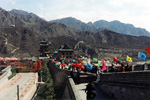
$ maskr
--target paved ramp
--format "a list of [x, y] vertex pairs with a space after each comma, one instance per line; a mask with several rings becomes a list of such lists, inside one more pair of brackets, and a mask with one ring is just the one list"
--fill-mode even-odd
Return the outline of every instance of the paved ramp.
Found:
[[[0, 86], [0, 100], [17, 100], [17, 85], [19, 85], [20, 100], [24, 99], [23, 98], [27, 93], [30, 89], [30, 87], [31, 89], [34, 83], [35, 85], [35, 82], [34, 82], [36, 78], [35, 73], [20, 73], [18, 74], [10, 80], [4, 84]], [[26, 100], [28, 100], [27, 98]]]
[[[95, 98], [95, 100], [114, 100], [111, 98], [100, 89], [98, 87], [96, 83], [95, 86], [95, 87], [97, 95]], [[85, 89], [87, 85], [87, 83], [84, 83], [76, 85], [76, 89], [77, 89], [79, 93], [81, 98], [83, 99], [81, 100], [86, 100], [86, 96]]]

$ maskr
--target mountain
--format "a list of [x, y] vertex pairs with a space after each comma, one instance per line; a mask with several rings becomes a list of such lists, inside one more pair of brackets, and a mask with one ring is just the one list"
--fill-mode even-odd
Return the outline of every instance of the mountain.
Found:
[[118, 33], [129, 35], [136, 36], [149, 36], [150, 38], [150, 33], [144, 29], [140, 28], [135, 28], [132, 24], [128, 24], [122, 23], [121, 22], [116, 20], [114, 21], [109, 22], [104, 20], [101, 20], [94, 22], [93, 25], [94, 26], [98, 28], [104, 28], [114, 31]]
[[[0, 27], [0, 54], [2, 57], [9, 56], [16, 56], [20, 57], [25, 56], [37, 56], [38, 54], [39, 45], [40, 41], [44, 39], [49, 41], [50, 42], [51, 42], [50, 48], [51, 52], [55, 51], [60, 45], [65, 43], [69, 44], [73, 47], [81, 41], [85, 42], [79, 45], [80, 48], [85, 52], [85, 51], [91, 55], [91, 57], [96, 57], [98, 56], [102, 58], [108, 57], [111, 58], [115, 56], [117, 57], [124, 58], [128, 55], [132, 57], [137, 58], [138, 51], [140, 51], [146, 53], [145, 50], [150, 44], [150, 37], [141, 36], [139, 37], [122, 34], [119, 34], [116, 32], [106, 29], [96, 32], [86, 31], [82, 31], [71, 28], [64, 24], [56, 22], [48, 22], [44, 20], [36, 15], [28, 13], [23, 11], [19, 11], [19, 13], [16, 11], [7, 11], [3, 9], [0, 8], [0, 22], [2, 23]], [[90, 23], [89, 27], [93, 25], [93, 23]], [[14, 24], [16, 25], [14, 26], [10, 26]], [[147, 58], [150, 58], [148, 54]]]
[[[17, 9], [13, 9], [10, 11], [11, 13], [20, 14], [20, 15], [30, 15], [30, 16], [38, 17], [39, 18], [36, 14], [33, 14], [33, 13], [28, 13], [29, 12], [23, 11], [23, 10], [17, 10]], [[41, 18], [40, 18], [41, 19]]]
[[1, 8], [0, 9], [0, 24], [1, 22], [0, 27], [12, 27], [10, 26], [17, 24], [15, 25], [22, 26], [24, 23], [20, 20], [22, 19], [20, 19], [17, 17], [16, 17], [12, 14], [8, 12]]
[[[21, 20], [24, 24], [24, 26], [32, 26], [32, 25], [37, 23], [44, 22], [45, 21], [46, 22], [45, 20], [36, 15], [32, 13], [29, 13], [25, 11], [14, 9], [10, 11], [9, 12], [9, 13], [20, 19], [21, 19]], [[17, 25], [16, 23], [15, 25]]]
[[56, 20], [50, 21], [51, 22], [57, 22], [61, 23], [66, 24], [66, 25], [79, 30], [82, 31], [88, 31], [96, 33], [96, 32], [106, 29], [111, 30], [118, 33], [123, 34], [134, 36], [146, 36], [150, 37], [150, 33], [144, 29], [140, 28], [135, 28], [132, 24], [128, 24], [122, 23], [116, 20], [114, 21], [109, 22], [104, 20], [100, 20], [93, 23], [92, 22], [86, 23], [85, 23], [81, 21], [71, 17], [66, 17], [68, 18], [64, 18]]
[[87, 31], [96, 32], [97, 28], [93, 26], [91, 26], [83, 22], [72, 17], [66, 17], [68, 18], [64, 18], [50, 21], [51, 22], [57, 22], [62, 23], [68, 26], [81, 31]]
[[[31, 54], [36, 55], [38, 54], [39, 44], [42, 39], [46, 39], [47, 40], [50, 38], [54, 38], [56, 37], [63, 40], [61, 43], [65, 43], [66, 42], [65, 39], [63, 38], [67, 38], [69, 39], [70, 37], [74, 39], [78, 37], [75, 30], [70, 28], [63, 24], [59, 23], [50, 23], [33, 14], [28, 13], [23, 11], [14, 10], [10, 11], [7, 11], [1, 8], [0, 9], [0, 23], [3, 23], [1, 24], [0, 25], [0, 55], [7, 56], [11, 56], [16, 55], [14, 56], [19, 56], [23, 55], [30, 56]], [[51, 40], [49, 40], [49, 41], [55, 43]], [[51, 47], [54, 48], [56, 47]]]
[[27, 27], [33, 28], [32, 29], [37, 31], [37, 32], [42, 34], [43, 36], [47, 37], [51, 37], [60, 36], [64, 35], [77, 37], [74, 31], [76, 30], [70, 28], [63, 24], [55, 22], [56, 23], [50, 23], [36, 15], [32, 13], [30, 13], [20, 10], [19, 10], [14, 9], [9, 12], [14, 15], [18, 18], [22, 19], [22, 20], [25, 24], [26, 28]]

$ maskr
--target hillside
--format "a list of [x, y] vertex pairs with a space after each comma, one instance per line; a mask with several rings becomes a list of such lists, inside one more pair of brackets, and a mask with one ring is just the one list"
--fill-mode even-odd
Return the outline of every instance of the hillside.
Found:
[[7, 56], [11, 56], [15, 55], [16, 56], [20, 56], [24, 54], [27, 56], [31, 56], [31, 54], [32, 54], [36, 55], [38, 51], [37, 50], [39, 47], [39, 40], [42, 40], [42, 36], [39, 34], [33, 31], [29, 28], [15, 28], [11, 27], [13, 28], [0, 28], [0, 34], [1, 38], [0, 47], [1, 48], [0, 51], [1, 54]]
[[[145, 50], [150, 44], [150, 39], [149, 37], [145, 37], [143, 36], [139, 37], [127, 35], [119, 34], [115, 32], [108, 30], [104, 30], [96, 33], [86, 32], [79, 32], [78, 35], [80, 36], [80, 40], [84, 41], [85, 43], [89, 45], [93, 48], [94, 48], [96, 52], [98, 52], [99, 57], [102, 58], [109, 57], [113, 58], [115, 56], [117, 57], [125, 60], [126, 56], [128, 55], [134, 58], [134, 60], [139, 60], [138, 57], [138, 52], [140, 51], [145, 53], [146, 54], [147, 54]], [[150, 55], [147, 55], [147, 58], [150, 58]]]

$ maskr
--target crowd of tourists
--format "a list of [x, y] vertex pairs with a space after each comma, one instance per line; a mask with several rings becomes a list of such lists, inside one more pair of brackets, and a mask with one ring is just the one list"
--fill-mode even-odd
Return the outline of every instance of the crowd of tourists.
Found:
[[99, 65], [99, 61], [95, 62], [92, 61], [90, 62], [89, 63], [87, 59], [84, 59], [76, 57], [75, 59], [68, 59], [64, 58], [66, 59], [63, 58], [58, 60], [54, 59], [51, 59], [51, 63], [52, 61], [58, 68], [68, 70], [79, 72], [83, 71], [84, 72], [88, 72], [95, 73], [98, 77], [98, 73], [99, 74], [103, 72], [105, 73], [106, 72], [120, 72], [131, 71], [132, 69], [132, 67], [128, 64], [130, 63], [125, 64], [118, 62], [120, 63], [116, 63], [112, 62], [112, 64], [108, 66], [105, 63], [104, 65], [105, 61], [101, 62], [103, 61], [100, 62], [101, 64], [100, 63]]
[[[100, 74], [108, 72], [112, 73], [113, 72], [120, 72], [131, 71], [131, 67], [128, 62], [126, 65], [122, 63], [118, 62], [112, 62], [112, 64], [111, 65], [106, 67], [106, 65], [104, 59], [103, 59], [100, 61], [97, 60], [97, 61], [86, 59], [84, 59], [77, 57], [73, 59], [69, 59], [65, 58], [62, 57], [62, 58], [58, 60], [55, 59], [51, 59], [51, 63], [52, 62], [59, 68], [65, 70], [71, 70], [70, 75], [73, 79], [76, 84], [80, 84], [80, 75], [81, 71], [86, 73], [91, 72], [89, 73], [94, 73], [97, 77], [97, 79], [100, 79]], [[94, 100], [95, 96], [96, 98], [96, 93], [94, 85], [92, 81], [90, 81], [87, 86], [85, 90], [85, 91], [87, 95], [87, 100]]]

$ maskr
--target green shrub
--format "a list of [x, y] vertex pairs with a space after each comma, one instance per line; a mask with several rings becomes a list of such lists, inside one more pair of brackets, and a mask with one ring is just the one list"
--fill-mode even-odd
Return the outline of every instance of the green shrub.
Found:
[[16, 70], [15, 69], [11, 69], [12, 74], [8, 77], [8, 81], [9, 80], [15, 76], [16, 74]]
[[46, 83], [42, 84], [41, 84], [38, 90], [37, 95], [34, 99], [35, 100], [50, 100], [54, 99], [55, 95], [54, 92], [53, 81], [51, 75], [47, 66], [47, 62], [45, 60], [42, 64], [42, 70], [41, 68], [42, 73], [41, 71], [42, 75], [42, 81]]

